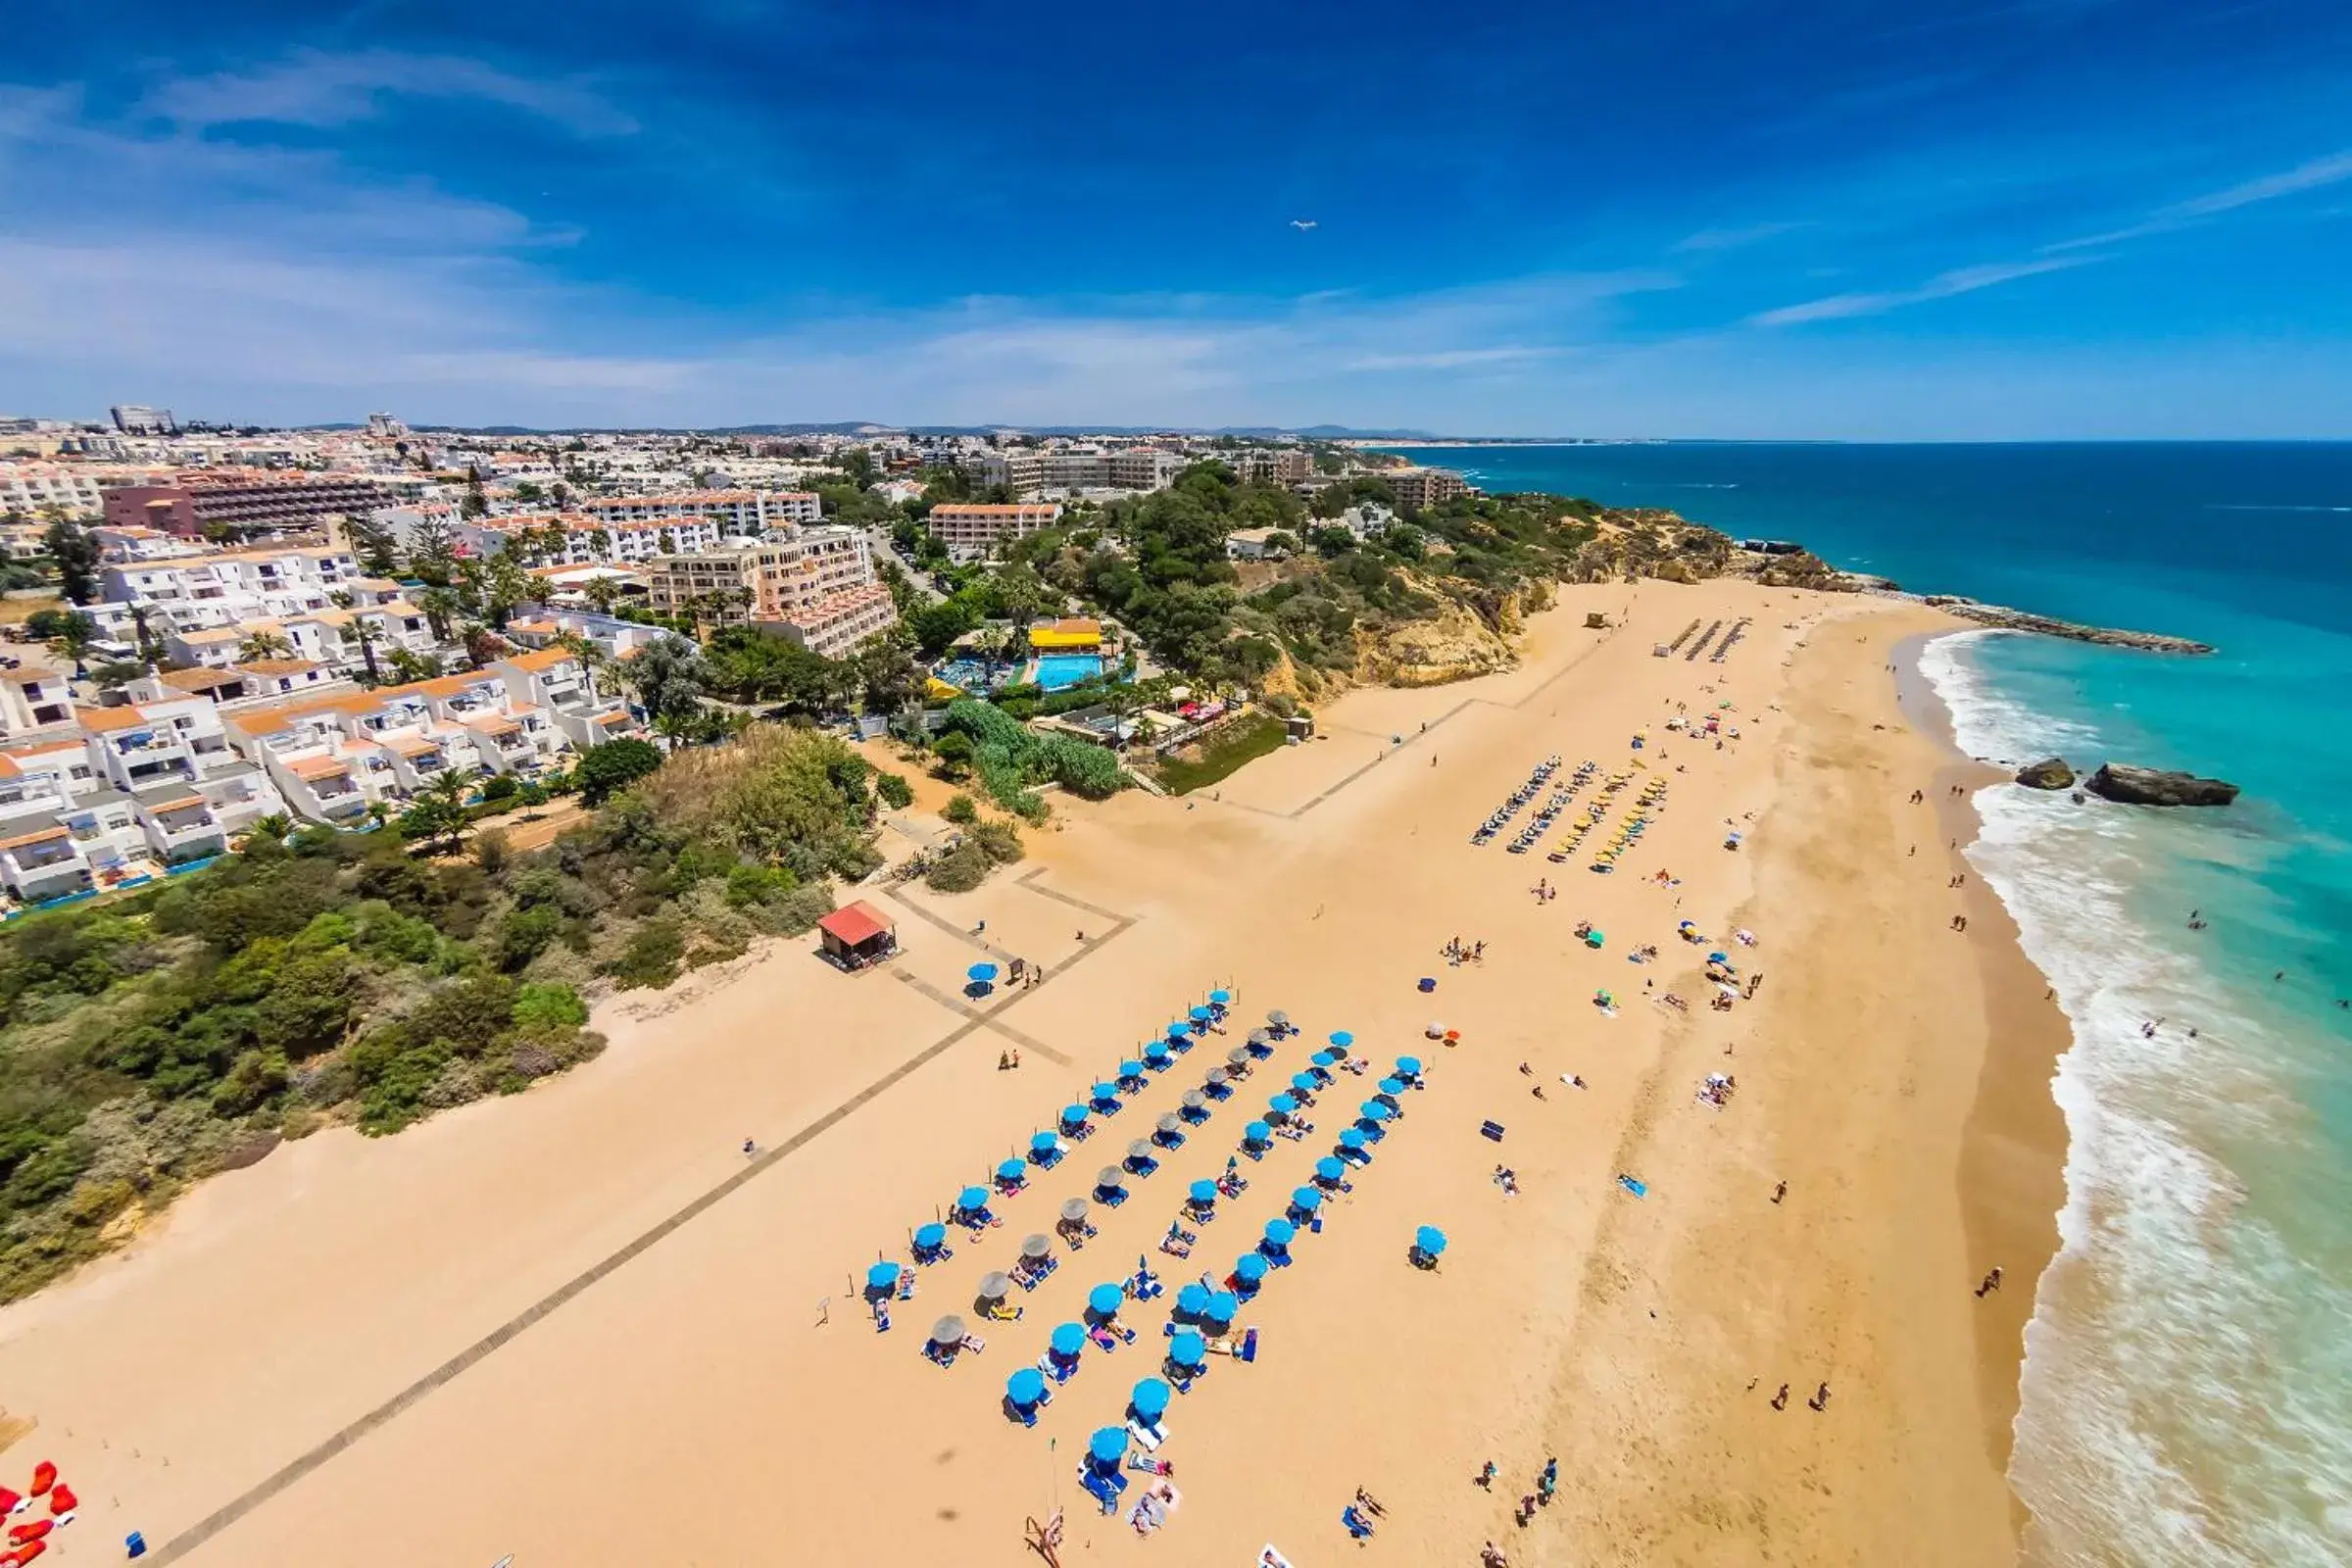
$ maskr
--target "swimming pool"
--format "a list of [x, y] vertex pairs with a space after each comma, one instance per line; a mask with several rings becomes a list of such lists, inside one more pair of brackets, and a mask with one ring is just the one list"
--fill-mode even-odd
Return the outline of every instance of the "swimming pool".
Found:
[[1054, 692], [1065, 689], [1102, 673], [1102, 660], [1098, 654], [1045, 654], [1035, 660], [1034, 681], [1043, 691]]

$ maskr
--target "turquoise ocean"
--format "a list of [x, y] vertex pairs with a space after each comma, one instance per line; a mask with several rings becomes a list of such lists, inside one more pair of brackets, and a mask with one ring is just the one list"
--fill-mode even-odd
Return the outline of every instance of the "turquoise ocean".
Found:
[[1403, 455], [1458, 469], [1486, 491], [1540, 490], [1674, 511], [1736, 535], [1798, 540], [1832, 563], [1925, 592], [1952, 592], [2081, 621], [2183, 635], [2217, 645], [2212, 659], [2170, 658], [1991, 631], [1936, 640], [1921, 661], [1970, 754], [2017, 761], [2058, 753], [2083, 770], [2106, 759], [2187, 768], [2243, 785], [2238, 805], [2216, 812], [2113, 808], [2003, 786], [1979, 795], [1985, 828], [1970, 858], [2014, 913], [2030, 954], [2055, 987], [2073, 1030], [2053, 1087], [2070, 1131], [2060, 1255], [2041, 1282], [2029, 1337], [2011, 1482], [2032, 1512], [2027, 1560], [2066, 1565], [2338, 1565], [2352, 1561], [2352, 444], [1894, 445], [1655, 443], [1413, 449]]

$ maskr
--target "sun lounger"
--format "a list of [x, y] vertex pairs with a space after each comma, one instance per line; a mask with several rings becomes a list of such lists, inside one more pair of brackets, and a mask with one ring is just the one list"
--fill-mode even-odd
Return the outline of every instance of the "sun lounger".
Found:
[[[1148, 1453], [1152, 1452], [1164, 1442], [1169, 1434], [1164, 1425], [1147, 1426], [1132, 1418], [1127, 1424], [1126, 1430], [1140, 1446]], [[1151, 1470], [1156, 1474], [1156, 1467], [1148, 1464], [1135, 1467]]]

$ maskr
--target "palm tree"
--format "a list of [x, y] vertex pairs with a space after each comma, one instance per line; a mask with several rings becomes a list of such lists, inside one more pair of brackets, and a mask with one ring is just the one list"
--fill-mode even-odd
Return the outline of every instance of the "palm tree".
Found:
[[239, 660], [243, 662], [288, 658], [295, 652], [292, 643], [282, 634], [273, 630], [263, 629], [249, 635], [240, 643]]
[[431, 835], [446, 838], [445, 848], [454, 846], [466, 824], [466, 798], [471, 786], [471, 779], [453, 767], [445, 767], [419, 792], [417, 803], [431, 826]]
[[417, 608], [424, 614], [437, 641], [446, 642], [450, 639], [451, 618], [461, 609], [458, 597], [445, 587], [431, 587], [417, 597]]
[[134, 638], [140, 660], [151, 664], [160, 659], [160, 651], [150, 624], [152, 610], [147, 604], [134, 603], [129, 612], [134, 628]]
[[375, 654], [376, 630], [374, 623], [364, 618], [358, 618], [342, 632], [342, 640], [345, 644], [358, 646], [365, 667], [365, 684], [371, 687], [380, 683], [381, 677]]

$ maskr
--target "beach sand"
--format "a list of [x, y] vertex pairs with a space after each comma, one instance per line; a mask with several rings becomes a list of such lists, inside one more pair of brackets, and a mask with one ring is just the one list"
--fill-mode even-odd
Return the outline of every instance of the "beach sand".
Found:
[[[461, 1108], [389, 1141], [324, 1132], [201, 1188], [126, 1251], [0, 1315], [0, 1390], [37, 1428], [8, 1458], [55, 1457], [82, 1494], [87, 1536], [144, 1531], [156, 1560], [213, 1564], [723, 1564], [851, 1558], [913, 1564], [1027, 1563], [1022, 1519], [1069, 1509], [1063, 1558], [1250, 1564], [1270, 1541], [1303, 1568], [1351, 1552], [1338, 1515], [1360, 1485], [1387, 1505], [1366, 1556], [1471, 1563], [1488, 1538], [1522, 1562], [1982, 1563], [2011, 1558], [2015, 1524], [2002, 1474], [2023, 1323], [2057, 1203], [2052, 1025], [2036, 979], [1956, 873], [1941, 744], [1901, 716], [1888, 668], [1900, 641], [1946, 625], [1936, 612], [1736, 583], [1574, 588], [1532, 625], [1521, 668], [1453, 687], [1353, 693], [1317, 714], [1323, 737], [1256, 761], [1205, 796], [1068, 805], [1020, 864], [971, 895], [867, 894], [900, 923], [902, 961], [843, 977], [793, 943], [601, 1009], [607, 1055], [520, 1098]], [[1096, 1514], [1074, 1481], [1088, 1433], [1120, 1420], [1132, 1383], [1161, 1369], [1163, 1301], [1128, 1309], [1139, 1342], [1086, 1358], [1031, 1431], [1004, 1419], [1003, 1386], [1086, 1297], [1148, 1254], [1175, 1291], [1188, 1265], [1152, 1251], [1191, 1180], [1222, 1171], [1246, 1121], [1339, 1028], [1377, 1065], [1418, 1054], [1429, 1085], [1241, 1320], [1261, 1334], [1254, 1365], [1219, 1359], [1167, 1417], [1181, 1507], [1152, 1540]], [[856, 1296], [858, 1273], [1215, 984], [1239, 992], [1234, 1032], [1211, 1037], [933, 1268], [879, 1335]], [[1303, 1027], [1177, 1151], [1004, 1322], [978, 1322], [972, 1294], [1274, 1006]], [[1611, 877], [1466, 842], [1471, 829], [1547, 752], [1616, 769], [1672, 781], [1666, 808]], [[1377, 1071], [1325, 1092], [1305, 1142], [1279, 1141], [1200, 1236], [1191, 1268], [1223, 1276], [1370, 1092]], [[1769, 976], [1756, 1000], [1711, 1011], [1684, 917]], [[1651, 656], [1690, 619], [1755, 617], [1725, 664]], [[1043, 985], [967, 1002], [961, 978], [982, 952], [1047, 966]], [[1744, 738], [1722, 749], [1661, 729], [1675, 706], [1728, 703]], [[987, 1348], [943, 1371], [917, 1352], [934, 1317], [971, 1317]], [[1560, 1460], [1561, 1495], [1524, 1529], [1509, 1517], [1547, 1452]], [[1418, 1224], [1452, 1238], [1437, 1271], [1405, 1261]], [[1439, 953], [1449, 937], [1488, 943], [1484, 962], [1451, 967]], [[1693, 1099], [1716, 1070], [1740, 1081], [1722, 1109]], [[1648, 1001], [1647, 980], [1694, 1000], [1687, 1016]], [[1995, 1261], [2006, 1288], [1982, 1302], [1970, 1291]], [[1609, 934], [1597, 953], [1572, 937], [1581, 917]]]

